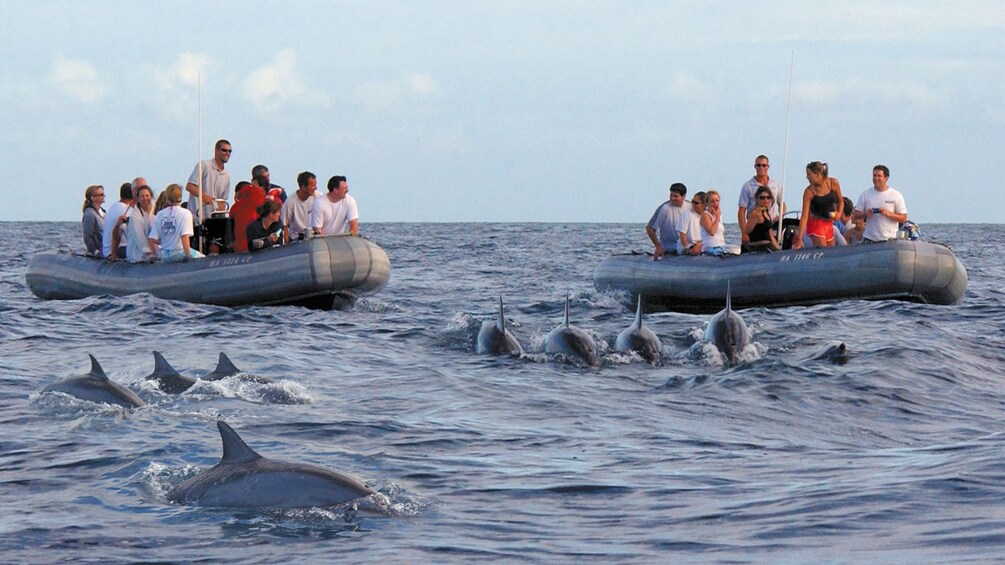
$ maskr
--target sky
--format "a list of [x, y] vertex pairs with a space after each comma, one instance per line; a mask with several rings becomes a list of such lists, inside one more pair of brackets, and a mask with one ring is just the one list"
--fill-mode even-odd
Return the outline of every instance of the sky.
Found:
[[225, 138], [232, 142], [231, 181], [249, 180], [252, 165], [266, 164], [274, 182], [293, 191], [299, 171], [315, 172], [322, 188], [331, 175], [346, 174], [364, 226], [368, 222], [646, 222], [674, 182], [684, 182], [690, 193], [713, 188], [721, 192], [726, 220], [735, 222], [735, 202], [758, 153], [770, 156], [772, 177], [784, 183], [788, 208], [799, 208], [808, 161], [823, 160], [852, 200], [871, 186], [871, 168], [880, 162], [891, 169], [890, 185], [904, 193], [911, 219], [920, 222], [1002, 223], [1005, 198], [995, 170], [1005, 162], [1005, 1], [661, 1], [365, 1], [69, 2], [0, 0], [0, 221], [79, 221], [84, 189], [93, 183], [113, 188], [142, 174], [156, 191], [187, 180], [197, 160], [211, 158], [214, 140]]

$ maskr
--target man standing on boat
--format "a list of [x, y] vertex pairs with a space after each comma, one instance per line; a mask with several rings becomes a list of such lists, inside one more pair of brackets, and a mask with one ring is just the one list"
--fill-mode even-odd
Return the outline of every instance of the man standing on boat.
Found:
[[353, 197], [348, 194], [347, 180], [345, 176], [335, 175], [328, 182], [328, 194], [323, 198], [315, 198], [311, 213], [311, 224], [315, 235], [324, 235], [343, 234], [347, 231], [353, 235], [358, 235], [358, 212], [356, 203]]
[[905, 200], [900, 192], [888, 186], [889, 170], [886, 166], [881, 164], [875, 166], [873, 170], [873, 187], [862, 193], [857, 202], [852, 217], [853, 221], [864, 219], [865, 223], [862, 239], [863, 243], [880, 242], [896, 238], [900, 223], [907, 222], [908, 216]]
[[196, 202], [199, 197], [199, 171], [200, 165], [197, 163], [186, 185], [186, 191], [190, 194], [188, 202], [188, 209], [195, 217], [196, 221], [208, 219], [215, 210], [215, 203], [217, 199], [228, 200], [230, 192], [230, 172], [225, 170], [225, 165], [231, 157], [232, 149], [230, 142], [225, 139], [219, 139], [215, 145], [215, 155], [213, 159], [209, 159], [201, 162], [202, 174], [202, 213], [201, 218]]
[[684, 200], [687, 190], [683, 183], [673, 183], [669, 190], [669, 199], [658, 207], [646, 226], [646, 233], [654, 245], [653, 260], [657, 260], [667, 252], [676, 253], [678, 238], [677, 223], [682, 216], [691, 210], [691, 205]]
[[297, 180], [298, 188], [293, 197], [286, 200], [282, 207], [281, 214], [281, 221], [284, 228], [285, 241], [307, 237], [307, 232], [312, 231], [311, 218], [311, 211], [314, 203], [317, 184], [316, 176], [307, 170], [298, 175]]
[[[749, 241], [749, 237], [745, 230], [746, 224], [751, 212], [757, 207], [756, 193], [759, 186], [767, 186], [773, 195], [773, 202], [769, 211], [769, 217], [776, 218], [785, 212], [784, 203], [780, 202], [779, 197], [782, 189], [781, 185], [769, 177], [768, 172], [770, 166], [768, 157], [762, 154], [757, 156], [754, 163], [755, 175], [742, 186], [738, 202], [738, 210], [737, 217], [741, 235], [741, 250], [745, 252]], [[778, 211], [781, 205], [781, 212]]]

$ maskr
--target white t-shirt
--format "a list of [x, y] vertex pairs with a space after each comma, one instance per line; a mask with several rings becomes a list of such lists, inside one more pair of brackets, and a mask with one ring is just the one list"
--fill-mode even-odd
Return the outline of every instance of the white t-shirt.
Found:
[[[114, 227], [118, 220], [126, 211], [129, 205], [117, 200], [107, 210], [103, 225], [102, 238], [102, 255], [106, 257], [110, 256], [113, 232]], [[120, 245], [125, 245], [125, 239], [120, 227]]]
[[315, 199], [315, 195], [309, 196], [305, 201], [301, 201], [298, 195], [294, 194], [288, 197], [281, 210], [281, 218], [282, 224], [288, 228], [291, 240], [295, 239], [303, 232], [311, 229], [311, 212]]
[[[761, 184], [753, 177], [742, 186], [738, 201], [738, 208], [746, 208], [746, 217], [749, 217], [753, 210], [757, 205], [756, 196], [756, 192]], [[777, 218], [779, 214], [779, 196], [781, 192], [781, 185], [769, 177], [768, 181], [766, 185], [772, 193], [774, 201], [770, 211], [773, 218]]]
[[652, 216], [647, 225], [656, 231], [662, 248], [666, 251], [676, 248], [678, 241], [678, 234], [676, 228], [677, 223], [681, 217], [688, 215], [691, 210], [691, 206], [689, 202], [684, 202], [681, 207], [673, 206], [669, 200], [659, 206]]
[[[907, 214], [907, 208], [902, 195], [896, 190], [890, 187], [881, 192], [872, 187], [863, 192], [854, 209], [863, 212], [875, 208], [886, 209], [898, 214]], [[870, 217], [867, 217], [863, 234], [863, 238], [875, 241], [883, 241], [896, 238], [899, 226], [899, 222], [879, 214], [874, 214]]]
[[[204, 195], [208, 195], [215, 199], [229, 200], [230, 191], [230, 180], [229, 171], [217, 169], [215, 159], [202, 161], [202, 179], [203, 183], [202, 190]], [[188, 209], [193, 215], [198, 215], [197, 196], [189, 194]], [[188, 180], [189, 183], [198, 185], [199, 165], [198, 162]], [[208, 219], [214, 211], [214, 205], [206, 204], [203, 208], [203, 219]]]
[[[688, 214], [683, 214], [678, 221], [676, 227], [676, 232], [684, 232], [690, 245], [702, 241], [700, 221], [700, 216], [691, 210]], [[678, 239], [677, 246], [678, 255], [684, 253], [681, 241]]]
[[311, 224], [313, 228], [320, 228], [323, 235], [343, 234], [349, 232], [351, 221], [358, 220], [358, 212], [356, 203], [353, 197], [347, 194], [343, 200], [333, 203], [325, 196], [315, 198], [311, 213]]
[[[715, 233], [710, 233], [702, 226], [700, 226], [701, 236], [703, 243], [703, 251], [715, 247], [725, 246], [724, 233], [724, 226], [720, 218], [719, 224]], [[707, 211], [703, 213], [711, 218], [712, 218], [712, 213]]]
[[120, 228], [120, 237], [126, 246], [126, 259], [131, 262], [142, 261], [151, 256], [151, 251], [148, 239], [155, 217], [151, 208], [151, 214], [145, 214], [137, 205], [130, 210], [128, 217], [129, 221]]
[[175, 205], [163, 209], [156, 215], [149, 235], [151, 239], [158, 240], [159, 250], [159, 255], [162, 259], [167, 255], [183, 253], [183, 248], [181, 242], [181, 236], [194, 236], [193, 217], [190, 211]]

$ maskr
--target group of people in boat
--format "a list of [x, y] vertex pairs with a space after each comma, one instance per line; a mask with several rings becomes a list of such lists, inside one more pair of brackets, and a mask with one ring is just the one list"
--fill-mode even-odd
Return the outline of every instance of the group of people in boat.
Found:
[[[843, 196], [839, 180], [830, 176], [827, 163], [815, 161], [805, 166], [808, 185], [804, 190], [798, 229], [792, 238], [791, 247], [795, 249], [887, 241], [896, 238], [900, 225], [908, 220], [906, 204], [901, 193], [888, 185], [890, 170], [884, 165], [875, 165], [872, 176], [873, 186], [863, 192], [856, 203]], [[687, 203], [687, 187], [676, 181], [670, 187], [669, 199], [657, 208], [646, 226], [646, 232], [654, 246], [654, 261], [667, 254], [720, 256], [730, 254], [725, 240], [719, 192], [713, 189], [696, 193]], [[779, 232], [779, 217], [787, 212], [781, 198], [782, 186], [768, 175], [770, 163], [766, 155], [758, 155], [754, 161], [755, 175], [741, 187], [737, 211], [737, 218], [741, 236], [740, 253], [776, 251], [782, 249]]]
[[[232, 145], [224, 138], [215, 143], [213, 158], [197, 163], [184, 188], [177, 184], [169, 184], [156, 199], [145, 178], [140, 177], [121, 185], [118, 200], [105, 210], [105, 188], [101, 185], [89, 185], [84, 194], [82, 232], [87, 254], [112, 260], [123, 259], [131, 262], [164, 261], [181, 261], [222, 252], [253, 252], [317, 235], [346, 234], [358, 235], [359, 217], [355, 199], [349, 195], [346, 176], [336, 175], [329, 178], [327, 196], [315, 197], [317, 186], [316, 175], [306, 170], [297, 176], [297, 191], [289, 197], [281, 186], [272, 184], [268, 168], [262, 164], [253, 167], [251, 181], [239, 181], [235, 188], [235, 203], [230, 207], [230, 173], [225, 167], [232, 153]], [[206, 227], [213, 218], [225, 220], [222, 225], [229, 237], [207, 242], [199, 250], [193, 242], [196, 223]], [[183, 203], [183, 191], [189, 194], [188, 202]]]

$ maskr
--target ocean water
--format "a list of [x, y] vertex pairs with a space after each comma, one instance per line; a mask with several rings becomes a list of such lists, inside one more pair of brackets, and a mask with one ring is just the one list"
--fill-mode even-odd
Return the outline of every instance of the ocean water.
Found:
[[[729, 367], [700, 338], [707, 316], [672, 313], [646, 315], [646, 322], [662, 339], [665, 359], [658, 367], [612, 351], [615, 336], [633, 320], [627, 297], [593, 289], [593, 267], [608, 254], [647, 247], [642, 224], [364, 224], [362, 232], [387, 250], [394, 268], [389, 286], [346, 311], [320, 312], [294, 307], [222, 308], [165, 301], [146, 295], [45, 302], [31, 295], [23, 276], [31, 254], [61, 248], [81, 248], [78, 223], [0, 223], [0, 318], [0, 562], [397, 562], [424, 563], [494, 561], [637, 563], [670, 562], [992, 562], [1005, 553], [1005, 274], [998, 242], [1005, 240], [1005, 225], [922, 225], [924, 237], [949, 244], [969, 272], [969, 288], [960, 306], [934, 306], [885, 301], [741, 311], [755, 342], [740, 365]], [[173, 486], [216, 463], [222, 452], [216, 419], [228, 421], [252, 447], [267, 457], [315, 463], [355, 474], [380, 494], [341, 507], [300, 510], [218, 509], [170, 504], [164, 495]], [[210, 372], [222, 350], [243, 370], [280, 380], [282, 402], [255, 385], [200, 386], [181, 396], [163, 395], [141, 380], [153, 369], [152, 350], [159, 350], [180, 371], [193, 376]], [[131, 388], [150, 405], [133, 412], [38, 392], [56, 378], [88, 372], [90, 352], [112, 379]], [[543, 336], [561, 321], [566, 292], [571, 294], [572, 322], [595, 336], [604, 356], [600, 368], [579, 367], [542, 354]], [[529, 354], [523, 359], [486, 357], [474, 351], [480, 321], [493, 318], [500, 293], [513, 331]], [[813, 357], [814, 351], [832, 339], [847, 343], [850, 355], [844, 364]]]

